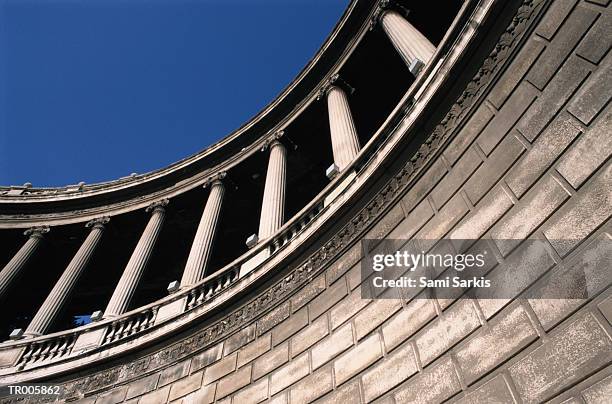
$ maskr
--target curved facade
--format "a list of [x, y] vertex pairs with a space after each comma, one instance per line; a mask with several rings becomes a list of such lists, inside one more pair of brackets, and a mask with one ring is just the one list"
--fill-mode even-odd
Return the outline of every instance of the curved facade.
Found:
[[[237, 131], [205, 150], [164, 169], [100, 184], [41, 189], [28, 186], [0, 188], [0, 236], [2, 241], [0, 296], [5, 301], [0, 349], [0, 384], [47, 383], [62, 387], [59, 397], [4, 397], [1, 402], [196, 403], [410, 402], [605, 402], [612, 395], [611, 284], [612, 147], [610, 131], [610, 7], [607, 0], [457, 1], [435, 10], [418, 2], [354, 0], [316, 56], [275, 101]], [[426, 251], [487, 252], [486, 273], [504, 286], [504, 294], [486, 299], [467, 290], [453, 296], [407, 295], [395, 289], [367, 296], [371, 283], [361, 270], [371, 253], [391, 253], [413, 239]], [[73, 319], [93, 313], [93, 322], [78, 326]], [[528, 240], [538, 240], [544, 247], [536, 250]], [[457, 245], [456, 240], [471, 240], [470, 245]]]

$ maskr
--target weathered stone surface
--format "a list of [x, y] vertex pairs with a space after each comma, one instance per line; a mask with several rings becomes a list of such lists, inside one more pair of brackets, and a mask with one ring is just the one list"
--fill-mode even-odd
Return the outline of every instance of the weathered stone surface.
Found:
[[147, 393], [155, 389], [157, 386], [158, 381], [160, 377], [160, 374], [154, 374], [137, 380], [129, 384], [128, 390], [126, 395], [126, 399], [130, 399]]
[[181, 404], [210, 404], [214, 402], [216, 389], [216, 384], [204, 386], [194, 392], [189, 394], [182, 399]]
[[336, 385], [340, 385], [363, 370], [383, 356], [380, 338], [378, 334], [374, 334], [360, 342], [351, 350], [345, 353], [334, 362], [334, 372]]
[[410, 379], [400, 387], [400, 388], [395, 394], [395, 399], [397, 404], [410, 403], [421, 403], [425, 404], [432, 403], [440, 403], [457, 393], [461, 388], [454, 365], [449, 356], [441, 359], [436, 363], [422, 372], [417, 376]]
[[304, 288], [300, 290], [297, 294], [292, 297], [291, 302], [291, 306], [292, 312], [297, 311], [309, 302], [320, 293], [325, 290], [326, 286], [325, 279], [325, 275], [320, 275], [307, 284]]
[[359, 385], [359, 381], [353, 381], [345, 384], [331, 393], [322, 398], [318, 403], [334, 404], [339, 403], [356, 403], [360, 401]]
[[587, 81], [580, 89], [568, 106], [568, 111], [585, 124], [589, 125], [592, 120], [603, 108], [612, 96], [612, 54], [609, 54]]
[[535, 403], [545, 400], [585, 375], [603, 366], [612, 360], [612, 342], [593, 315], [587, 312], [578, 316], [574, 321], [554, 335], [551, 339], [509, 368], [510, 373], [521, 399], [526, 403]]
[[170, 390], [168, 401], [172, 401], [184, 396], [200, 388], [202, 384], [202, 380], [203, 372], [197, 372], [172, 384]]
[[516, 403], [509, 388], [507, 383], [502, 375], [499, 375], [465, 396], [454, 403], [459, 404], [469, 404], [492, 403]]
[[537, 334], [530, 321], [524, 309], [520, 306], [515, 306], [498, 316], [484, 328], [480, 330], [470, 337], [455, 350], [457, 361], [466, 384], [471, 384], [481, 376], [506, 360], [525, 346], [537, 338]]
[[354, 319], [355, 332], [358, 340], [359, 340], [376, 328], [390, 317], [401, 308], [401, 299], [380, 298], [375, 300], [358, 314]]
[[270, 379], [270, 393], [273, 395], [301, 379], [309, 374], [308, 354], [305, 353], [294, 359], [289, 363], [275, 372]]
[[116, 404], [124, 401], [129, 386], [122, 386], [111, 390], [100, 395], [96, 401], [97, 402], [103, 404]]
[[141, 397], [138, 402], [140, 404], [156, 404], [163, 403], [167, 402], [170, 390], [170, 385], [160, 388], [156, 390]]
[[587, 404], [605, 404], [609, 402], [612, 395], [612, 376], [608, 376], [608, 377], [593, 385], [583, 391], [582, 395]]
[[438, 209], [442, 207], [459, 188], [476, 169], [480, 165], [482, 161], [480, 157], [472, 147], [464, 153], [447, 175], [443, 177], [441, 181], [434, 188], [431, 193], [431, 197], [435, 205]]
[[332, 375], [332, 370], [330, 366], [319, 370], [315, 372], [310, 376], [295, 384], [295, 386], [291, 388], [290, 395], [290, 399], [292, 403], [307, 403], [311, 402], [332, 390], [333, 386]]
[[557, 71], [568, 55], [597, 17], [598, 13], [585, 7], [578, 5], [563, 24], [555, 36], [552, 42], [546, 49], [541, 56], [540, 60], [547, 62], [543, 63], [536, 63], [527, 76], [527, 80], [542, 90], [550, 79]]
[[266, 352], [271, 348], [271, 334], [268, 333], [260, 337], [254, 341], [249, 344], [245, 346], [238, 352], [237, 363], [237, 367], [240, 367], [249, 362], [260, 356]]
[[353, 345], [353, 333], [351, 324], [349, 323], [333, 332], [329, 337], [319, 342], [313, 347], [311, 352], [312, 358], [312, 368], [317, 369], [318, 368], [340, 353], [344, 351]]
[[446, 166], [442, 160], [438, 159], [431, 165], [423, 176], [416, 183], [410, 190], [401, 200], [402, 205], [406, 213], [410, 213], [421, 200], [436, 184], [447, 172]]
[[543, 19], [538, 25], [536, 29], [537, 34], [547, 39], [551, 40], [556, 32], [572, 9], [577, 2], [577, 0], [560, 0], [553, 3]]
[[260, 319], [257, 323], [257, 334], [260, 335], [271, 329], [282, 322], [289, 317], [290, 313], [290, 302], [285, 302], [285, 303], [276, 308], [266, 315]]
[[217, 383], [216, 399], [222, 398], [234, 392], [247, 385], [251, 382], [251, 365], [247, 365], [228, 375], [223, 378]]
[[331, 285], [338, 279], [357, 262], [359, 261], [362, 255], [361, 246], [358, 242], [350, 248], [340, 257], [330, 264], [328, 268], [325, 273], [328, 285]]
[[565, 112], [557, 116], [537, 139], [528, 152], [509, 172], [506, 178], [507, 184], [517, 197], [521, 197], [551, 165], [561, 154], [576, 137], [581, 131], [575, 119]]
[[428, 199], [425, 199], [415, 207], [413, 211], [409, 213], [406, 219], [405, 219], [389, 234], [388, 239], [408, 239], [414, 235], [434, 214], [434, 211]]
[[353, 316], [369, 303], [370, 303], [371, 299], [362, 298], [361, 286], [351, 293], [331, 309], [330, 313], [332, 329], [336, 329], [338, 327], [351, 317]]
[[386, 237], [389, 232], [404, 218], [404, 213], [402, 207], [398, 204], [393, 207], [384, 217], [380, 219], [374, 227], [367, 232], [364, 238], [369, 239], [380, 239]]
[[544, 229], [544, 233], [558, 253], [563, 256], [569, 253], [581, 240], [585, 238], [595, 229], [612, 215], [612, 180], [612, 163], [608, 163], [588, 184], [584, 186], [568, 205], [559, 210], [550, 220]]
[[228, 355], [246, 344], [251, 341], [255, 338], [256, 325], [254, 324], [244, 328], [227, 339], [224, 344], [224, 355]]
[[189, 374], [190, 368], [190, 360], [186, 360], [163, 370], [160, 376], [158, 386], [164, 386], [177, 380]]
[[246, 388], [238, 393], [232, 398], [235, 403], [258, 403], [265, 400], [268, 396], [269, 378], [263, 378], [258, 382], [254, 383], [250, 386]]
[[382, 326], [382, 331], [386, 349], [389, 351], [411, 336], [437, 315], [432, 300], [418, 298], [413, 300], [402, 310], [386, 324]]
[[468, 210], [466, 202], [463, 199], [460, 194], [456, 194], [444, 207], [441, 211], [432, 218], [415, 237], [417, 240], [439, 240], [466, 214]]
[[418, 371], [414, 352], [411, 344], [405, 344], [397, 349], [382, 361], [363, 373], [362, 380], [365, 400], [368, 402], [377, 398], [410, 377]]
[[460, 300], [449, 309], [443, 313], [434, 321], [423, 329], [415, 338], [416, 346], [423, 366], [427, 365], [474, 330], [480, 326], [480, 322], [473, 303], [471, 300]]
[[213, 364], [206, 368], [203, 380], [203, 385], [209, 384], [232, 372], [236, 369], [237, 357], [237, 353], [235, 352], [228, 356]]
[[444, 155], [450, 164], [454, 165], [457, 160], [488, 123], [494, 115], [493, 111], [485, 104], [481, 104], [465, 126], [461, 130], [446, 149]]
[[201, 353], [194, 356], [191, 362], [191, 366], [190, 371], [194, 372], [203, 368], [220, 359], [221, 359], [223, 351], [223, 344], [217, 344], [217, 345]]
[[287, 319], [272, 329], [272, 342], [274, 346], [285, 340], [308, 324], [308, 312], [306, 306], [304, 308], [294, 313]]
[[346, 282], [342, 281], [335, 283], [329, 287], [309, 304], [309, 311], [311, 320], [315, 319], [329, 309], [347, 294], [347, 287]]
[[477, 204], [480, 200], [493, 186], [520, 156], [525, 149], [515, 136], [507, 136], [500, 144], [467, 182], [464, 188], [470, 200], [473, 204]]
[[609, 324], [612, 325], [612, 296], [610, 296], [604, 300], [600, 303], [599, 302], [598, 307], [601, 312], [608, 321]]
[[257, 379], [266, 374], [277, 368], [285, 363], [289, 360], [289, 354], [288, 343], [285, 343], [272, 349], [271, 351], [260, 357], [255, 361], [253, 368], [253, 378]]
[[322, 316], [313, 322], [303, 330], [294, 336], [291, 340], [291, 353], [293, 357], [301, 353], [310, 347], [319, 340], [328, 335], [329, 331], [328, 320], [326, 316]]
[[478, 137], [476, 141], [487, 155], [491, 153], [500, 140], [509, 132], [525, 111], [531, 104], [538, 94], [538, 90], [528, 83], [523, 82], [517, 87], [501, 109], [489, 123], [483, 131]]
[[507, 255], [521, 240], [526, 238], [550, 215], [569, 197], [569, 193], [551, 176], [547, 176], [538, 182], [538, 184], [516, 205], [504, 217], [492, 230], [491, 234], [503, 255]]
[[[612, 39], [609, 33], [612, 32], [612, 13], [608, 7], [598, 19], [593, 27], [585, 36], [579, 45], [576, 51], [577, 54], [585, 58], [593, 63], [598, 64], [603, 56], [607, 53], [610, 48]], [[603, 0], [607, 2], [608, 0]]]
[[612, 136], [610, 136], [609, 128], [612, 127], [612, 106], [609, 106], [603, 116], [598, 119], [594, 126], [590, 127], [564, 155], [558, 164], [557, 169], [572, 186], [577, 189], [603, 162], [607, 160], [612, 153]]

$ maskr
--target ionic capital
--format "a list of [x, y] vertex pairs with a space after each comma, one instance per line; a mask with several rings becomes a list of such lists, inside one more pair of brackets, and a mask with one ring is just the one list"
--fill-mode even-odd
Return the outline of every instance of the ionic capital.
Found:
[[328, 93], [333, 87], [337, 87], [341, 88], [346, 91], [350, 94], [354, 93], [355, 89], [351, 86], [336, 73], [326, 80], [321, 87], [317, 96], [317, 100], [320, 100], [326, 97]]
[[111, 217], [105, 216], [102, 217], [93, 219], [86, 223], [85, 227], [90, 228], [94, 228], [103, 229], [105, 224], [109, 222]]
[[279, 141], [285, 134], [284, 130], [279, 130], [265, 140], [262, 146], [261, 150], [264, 151], [271, 147], [272, 146], [276, 143], [280, 143]]
[[164, 212], [166, 206], [168, 205], [169, 201], [168, 199], [163, 199], [154, 202], [149, 205], [145, 210], [147, 212], [151, 212], [151, 211], [155, 212], [157, 211]]
[[44, 234], [49, 232], [51, 227], [47, 226], [36, 226], [24, 231], [24, 233], [23, 234], [30, 237], [35, 238], [40, 238], [42, 239]]
[[217, 183], [221, 183], [222, 180], [227, 176], [227, 172], [225, 171], [221, 171], [207, 178], [204, 183], [203, 186], [205, 188], [213, 184]]
[[381, 18], [385, 11], [390, 10], [394, 10], [398, 12], [406, 18], [410, 11], [396, 1], [392, 0], [380, 0], [378, 3], [370, 21], [370, 25], [369, 29], [372, 30], [379, 24]]

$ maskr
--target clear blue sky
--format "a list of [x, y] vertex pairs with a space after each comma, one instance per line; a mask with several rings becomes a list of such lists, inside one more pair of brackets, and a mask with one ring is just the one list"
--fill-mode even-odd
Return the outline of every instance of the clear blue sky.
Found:
[[319, 48], [347, 6], [349, 0], [0, 0], [0, 185], [32, 183], [36, 186], [59, 186], [83, 181], [90, 183], [113, 179], [135, 172], [142, 173], [165, 166], [198, 151], [234, 130], [268, 104], [296, 75]]

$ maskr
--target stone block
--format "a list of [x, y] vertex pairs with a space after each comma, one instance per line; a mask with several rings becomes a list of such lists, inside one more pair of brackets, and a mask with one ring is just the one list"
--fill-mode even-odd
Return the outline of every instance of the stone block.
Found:
[[306, 376], [309, 372], [308, 353], [305, 353], [294, 359], [286, 365], [278, 370], [273, 374], [271, 375], [270, 382], [270, 393], [273, 395], [279, 392], [294, 383]]
[[282, 322], [289, 317], [290, 313], [290, 302], [287, 301], [282, 304], [267, 314], [262, 317], [257, 323], [257, 334], [260, 335], [271, 329]]
[[515, 136], [507, 136], [500, 144], [467, 182], [464, 188], [470, 200], [473, 204], [477, 204], [480, 200], [495, 184], [521, 155], [525, 149]]
[[610, 48], [612, 39], [610, 32], [612, 32], [612, 13], [608, 7], [598, 19], [594, 25], [585, 36], [584, 38], [578, 46], [576, 53], [595, 64], [598, 64], [603, 56], [607, 53]]
[[344, 351], [353, 345], [353, 338], [352, 327], [350, 323], [349, 323], [335, 331], [327, 338], [315, 344], [311, 351], [312, 359], [312, 366], [313, 370], [318, 368], [340, 353]]
[[539, 35], [549, 40], [551, 40], [557, 31], [577, 2], [577, 0], [560, 0], [553, 3], [546, 13], [542, 20], [538, 25], [535, 32]]
[[316, 403], [323, 404], [352, 403], [356, 403], [360, 402], [360, 396], [359, 381], [353, 381], [345, 384], [320, 400]]
[[282, 322], [272, 329], [272, 342], [274, 346], [275, 346], [284, 341], [291, 336], [304, 327], [308, 324], [308, 312], [306, 306], [300, 310], [294, 313], [287, 319]]
[[384, 394], [417, 372], [418, 368], [416, 363], [415, 354], [410, 344], [405, 344], [386, 357], [379, 363], [363, 373], [361, 380], [363, 385], [365, 400], [369, 402]]
[[610, 325], [612, 325], [612, 296], [610, 296], [598, 304], [598, 308], [607, 320]]
[[326, 289], [325, 275], [321, 275], [312, 280], [297, 293], [291, 298], [291, 308], [292, 312], [297, 311]]
[[401, 200], [402, 205], [406, 213], [411, 212], [414, 208], [430, 191], [447, 172], [447, 168], [442, 159], [436, 159], [419, 180], [415, 183]]
[[236, 369], [237, 359], [237, 353], [235, 352], [230, 355], [213, 364], [206, 368], [203, 380], [203, 384], [206, 385], [211, 383], [234, 371]]
[[500, 249], [501, 253], [505, 256], [524, 239], [525, 239], [565, 201], [571, 195], [551, 176], [546, 176], [532, 189], [526, 195], [518, 204], [514, 206], [492, 230], [491, 235]]
[[347, 272], [346, 277], [349, 287], [349, 291], [353, 290], [359, 286], [362, 282], [361, 269], [361, 263], [357, 263], [356, 265]]
[[255, 380], [277, 368], [285, 363], [289, 360], [289, 356], [288, 343], [286, 343], [276, 347], [267, 353], [258, 358], [254, 363], [253, 368], [253, 377]]
[[593, 23], [599, 14], [595, 11], [579, 5], [572, 12], [562, 25], [552, 41], [540, 57], [539, 62], [530, 71], [527, 76], [527, 80], [540, 89], [544, 88], [548, 82], [559, 69], [560, 66]]
[[[537, 59], [545, 47], [545, 43], [539, 38], [534, 36], [526, 43], [514, 59], [509, 67], [503, 74], [503, 75], [493, 88], [489, 94], [488, 99], [497, 109], [501, 108], [503, 104], [525, 75]], [[570, 0], [575, 2], [577, 0]]]
[[437, 214], [419, 231], [414, 238], [421, 241], [426, 240], [432, 240], [430, 247], [434, 245], [436, 240], [440, 240], [453, 226], [463, 218], [468, 211], [468, 208], [466, 203], [460, 194], [456, 194], [444, 207], [441, 211]]
[[440, 209], [480, 165], [482, 161], [480, 157], [472, 147], [464, 153], [447, 175], [443, 177], [441, 181], [435, 186], [431, 193], [432, 200], [436, 207]]
[[328, 320], [326, 316], [321, 316], [300, 332], [291, 339], [291, 352], [292, 356], [298, 355], [323, 338], [328, 335], [329, 331]]
[[200, 389], [189, 394], [182, 399], [181, 404], [209, 404], [213, 403], [215, 398], [216, 384], [213, 384], [201, 387]]
[[122, 386], [103, 393], [97, 398], [96, 402], [102, 404], [115, 404], [123, 402], [125, 400], [127, 391], [129, 386]]
[[506, 182], [515, 195], [520, 198], [552, 164], [563, 152], [568, 146], [581, 132], [580, 128], [574, 118], [565, 112], [557, 116], [553, 121], [536, 140], [532, 147], [522, 159], [511, 169], [506, 177]]
[[382, 326], [382, 333], [386, 349], [389, 351], [411, 336], [436, 316], [436, 311], [434, 307], [433, 300], [421, 298], [416, 298], [410, 302], [407, 306], [388, 322]]
[[335, 381], [337, 386], [343, 383], [368, 367], [382, 357], [382, 348], [380, 338], [378, 334], [373, 334], [359, 343], [351, 350], [345, 353], [334, 362], [334, 367]]
[[190, 370], [190, 360], [186, 360], [163, 370], [160, 376], [158, 386], [163, 386], [173, 382], [188, 375]]
[[332, 329], [335, 329], [341, 325], [347, 320], [353, 316], [369, 303], [371, 299], [362, 298], [361, 286], [351, 293], [331, 309], [330, 313]]
[[247, 386], [251, 381], [251, 365], [246, 365], [235, 372], [224, 377], [225, 378], [220, 379], [217, 385], [216, 398], [217, 400], [226, 396], [238, 390], [243, 387]]
[[472, 392], [455, 402], [455, 404], [469, 404], [492, 403], [516, 403], [506, 381], [502, 375], [498, 375]]
[[225, 356], [235, 351], [246, 344], [254, 340], [255, 338], [256, 325], [252, 324], [242, 329], [229, 337], [225, 340], [223, 354]]
[[612, 153], [612, 136], [610, 136], [610, 127], [612, 127], [612, 106], [609, 106], [601, 118], [580, 137], [562, 157], [558, 164], [557, 169], [574, 188], [578, 189], [591, 174], [603, 163], [609, 158]]
[[147, 393], [154, 390], [157, 386], [158, 381], [160, 377], [159, 373], [151, 375], [132, 382], [128, 385], [128, 390], [126, 395], [126, 399], [130, 399]]
[[361, 339], [372, 331], [389, 318], [401, 308], [401, 300], [399, 299], [380, 298], [375, 300], [360, 312], [354, 319], [355, 332], [358, 340]]
[[140, 404], [158, 404], [167, 402], [170, 390], [171, 385], [169, 385], [162, 388], [158, 388], [158, 389], [141, 397], [138, 402]]
[[552, 79], [543, 92], [525, 113], [519, 122], [517, 127], [526, 138], [533, 141], [556, 114], [584, 80], [591, 70], [591, 65], [583, 59], [576, 57], [572, 57], [565, 63]]
[[255, 383], [236, 394], [233, 398], [234, 403], [238, 404], [245, 403], [258, 403], [264, 401], [268, 396], [268, 389], [269, 383], [268, 378], [264, 378]]
[[590, 373], [608, 364], [612, 359], [612, 344], [608, 335], [590, 312], [579, 314], [567, 327], [552, 335], [550, 339], [509, 368], [509, 372], [514, 382], [517, 391], [524, 403], [529, 404], [543, 401], [548, 399]]
[[333, 389], [332, 370], [330, 366], [319, 370], [315, 372], [311, 375], [297, 383], [291, 388], [290, 395], [291, 403], [310, 403]]
[[265, 334], [249, 344], [245, 346], [238, 352], [237, 363], [237, 367], [241, 367], [245, 364], [250, 362], [270, 350], [271, 346], [271, 334]]
[[479, 378], [508, 359], [538, 337], [537, 333], [533, 327], [523, 307], [515, 306], [502, 313], [489, 323], [488, 327], [483, 328], [470, 337], [455, 350], [458, 365], [465, 381], [469, 385], [475, 382]]
[[472, 300], [460, 300], [443, 313], [434, 321], [425, 327], [415, 338], [416, 346], [423, 366], [427, 365], [464, 338], [481, 325]]
[[364, 238], [369, 239], [380, 239], [385, 238], [390, 231], [404, 218], [404, 213], [401, 204], [396, 204], [381, 218], [377, 220], [376, 224], [367, 232]]
[[539, 92], [538, 90], [528, 83], [523, 82], [517, 87], [501, 109], [489, 123], [478, 137], [476, 141], [487, 155], [491, 153], [501, 139], [505, 137], [534, 100]]
[[444, 357], [432, 366], [427, 368], [417, 376], [410, 379], [399, 388], [395, 395], [395, 400], [396, 404], [411, 403], [428, 404], [441, 403], [455, 394], [460, 391], [461, 387], [454, 365], [450, 357]]
[[356, 263], [361, 259], [362, 254], [361, 247], [360, 243], [356, 243], [332, 263], [328, 267], [325, 272], [328, 285], [331, 285], [337, 280]]
[[194, 372], [203, 368], [220, 359], [221, 359], [223, 352], [223, 345], [224, 344], [220, 343], [215, 346], [207, 350], [196, 355], [192, 358], [190, 371]]
[[559, 254], [564, 257], [580, 242], [612, 215], [612, 178], [612, 164], [608, 163], [598, 174], [573, 197], [571, 201], [554, 215], [543, 229], [545, 235]]
[[582, 395], [587, 404], [604, 404], [608, 403], [612, 397], [612, 376], [609, 376], [604, 379], [594, 384], [582, 392]]
[[[485, 104], [481, 104], [473, 115], [448, 146], [444, 152], [444, 156], [452, 166], [455, 163], [472, 142], [489, 122], [494, 115], [493, 111]], [[498, 86], [495, 87], [497, 90]]]
[[434, 211], [428, 199], [424, 199], [409, 213], [406, 219], [405, 219], [389, 234], [388, 239], [405, 240], [410, 238], [434, 215]]
[[345, 296], [347, 295], [347, 286], [345, 281], [341, 281], [333, 284], [313, 300], [309, 305], [309, 309], [311, 320], [315, 319], [328, 310], [336, 303]]
[[202, 380], [203, 372], [197, 372], [172, 384], [170, 389], [170, 393], [168, 399], [170, 401], [177, 399], [186, 395], [200, 388], [202, 384]]
[[594, 117], [603, 109], [610, 99], [612, 95], [612, 52], [607, 57], [575, 95], [567, 107], [568, 111], [586, 125], [590, 124]]

